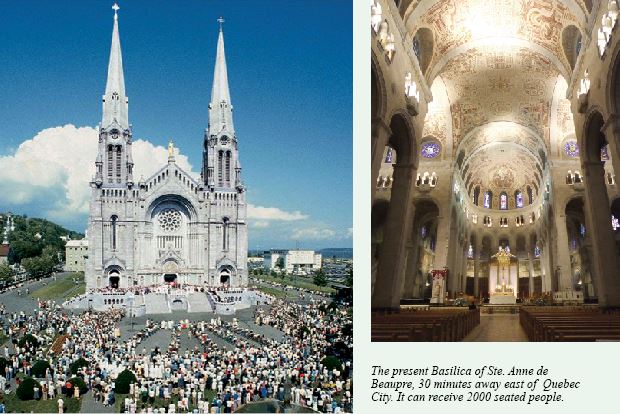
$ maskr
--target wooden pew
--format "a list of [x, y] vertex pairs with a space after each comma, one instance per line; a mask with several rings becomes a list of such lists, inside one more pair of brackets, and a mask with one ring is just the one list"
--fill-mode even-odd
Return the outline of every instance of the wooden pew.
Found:
[[531, 341], [575, 341], [620, 340], [620, 312], [603, 312], [599, 307], [568, 306], [570, 307], [522, 307], [520, 314], [520, 322], [526, 334]]
[[406, 310], [394, 313], [373, 312], [371, 316], [371, 341], [460, 341], [480, 323], [480, 310], [463, 308], [433, 308], [429, 310]]

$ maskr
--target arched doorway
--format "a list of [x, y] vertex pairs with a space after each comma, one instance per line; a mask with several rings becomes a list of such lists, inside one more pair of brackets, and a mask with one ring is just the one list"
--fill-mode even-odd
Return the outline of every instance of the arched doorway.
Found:
[[178, 275], [178, 264], [173, 260], [168, 260], [163, 264], [164, 278], [164, 282], [168, 284], [176, 283]]
[[171, 283], [175, 283], [177, 279], [177, 275], [176, 273], [172, 274], [170, 273], [166, 273], [168, 274], [164, 274], [164, 282], [169, 284]]
[[117, 270], [113, 270], [108, 273], [109, 282], [109, 287], [113, 289], [118, 289], [120, 284], [120, 272]]
[[220, 280], [219, 280], [221, 285], [224, 285], [229, 286], [230, 284], [231, 278], [231, 274], [229, 269], [222, 269], [219, 276]]

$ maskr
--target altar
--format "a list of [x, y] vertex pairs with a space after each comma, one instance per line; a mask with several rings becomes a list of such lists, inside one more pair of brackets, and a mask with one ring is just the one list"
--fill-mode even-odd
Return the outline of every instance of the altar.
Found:
[[489, 304], [496, 305], [507, 305], [516, 304], [518, 281], [518, 271], [517, 258], [510, 253], [509, 247], [499, 247], [499, 251], [491, 257], [489, 284], [490, 297]]

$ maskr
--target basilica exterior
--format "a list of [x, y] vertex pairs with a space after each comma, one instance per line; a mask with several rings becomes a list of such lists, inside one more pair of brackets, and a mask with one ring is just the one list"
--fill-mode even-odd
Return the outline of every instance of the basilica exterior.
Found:
[[117, 14], [115, 9], [111, 49], [105, 93], [103, 97], [103, 115], [99, 130], [99, 141], [95, 175], [90, 184], [92, 190], [88, 230], [89, 245], [86, 269], [87, 290], [102, 289], [111, 290], [135, 287], [163, 285], [171, 282], [207, 287], [223, 286], [242, 287], [248, 284], [247, 256], [246, 189], [242, 182], [237, 139], [234, 127], [231, 101], [228, 84], [223, 34], [220, 22], [208, 124], [204, 137], [202, 171], [198, 179], [176, 165], [174, 147], [170, 142], [168, 162], [149, 178], [134, 177], [132, 153], [132, 129], [128, 115], [128, 99], [126, 95]]

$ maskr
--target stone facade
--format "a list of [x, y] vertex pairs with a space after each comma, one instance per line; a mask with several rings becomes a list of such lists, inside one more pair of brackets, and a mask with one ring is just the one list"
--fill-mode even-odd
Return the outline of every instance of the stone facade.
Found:
[[86, 280], [88, 289], [160, 285], [169, 282], [206, 286], [221, 286], [242, 287], [248, 284], [247, 258], [246, 190], [241, 180], [241, 168], [238, 156], [237, 139], [232, 120], [232, 108], [228, 85], [222, 28], [219, 32], [211, 102], [209, 106], [209, 125], [204, 136], [202, 176], [194, 177], [175, 163], [175, 147], [170, 142], [168, 163], [160, 168], [153, 176], [136, 181], [133, 176], [132, 143], [132, 128], [128, 120], [128, 102], [125, 89], [117, 14], [115, 14], [106, 89], [103, 98], [103, 116], [99, 134], [99, 147], [96, 163], [96, 174], [91, 183], [92, 190], [88, 231], [89, 244]]

